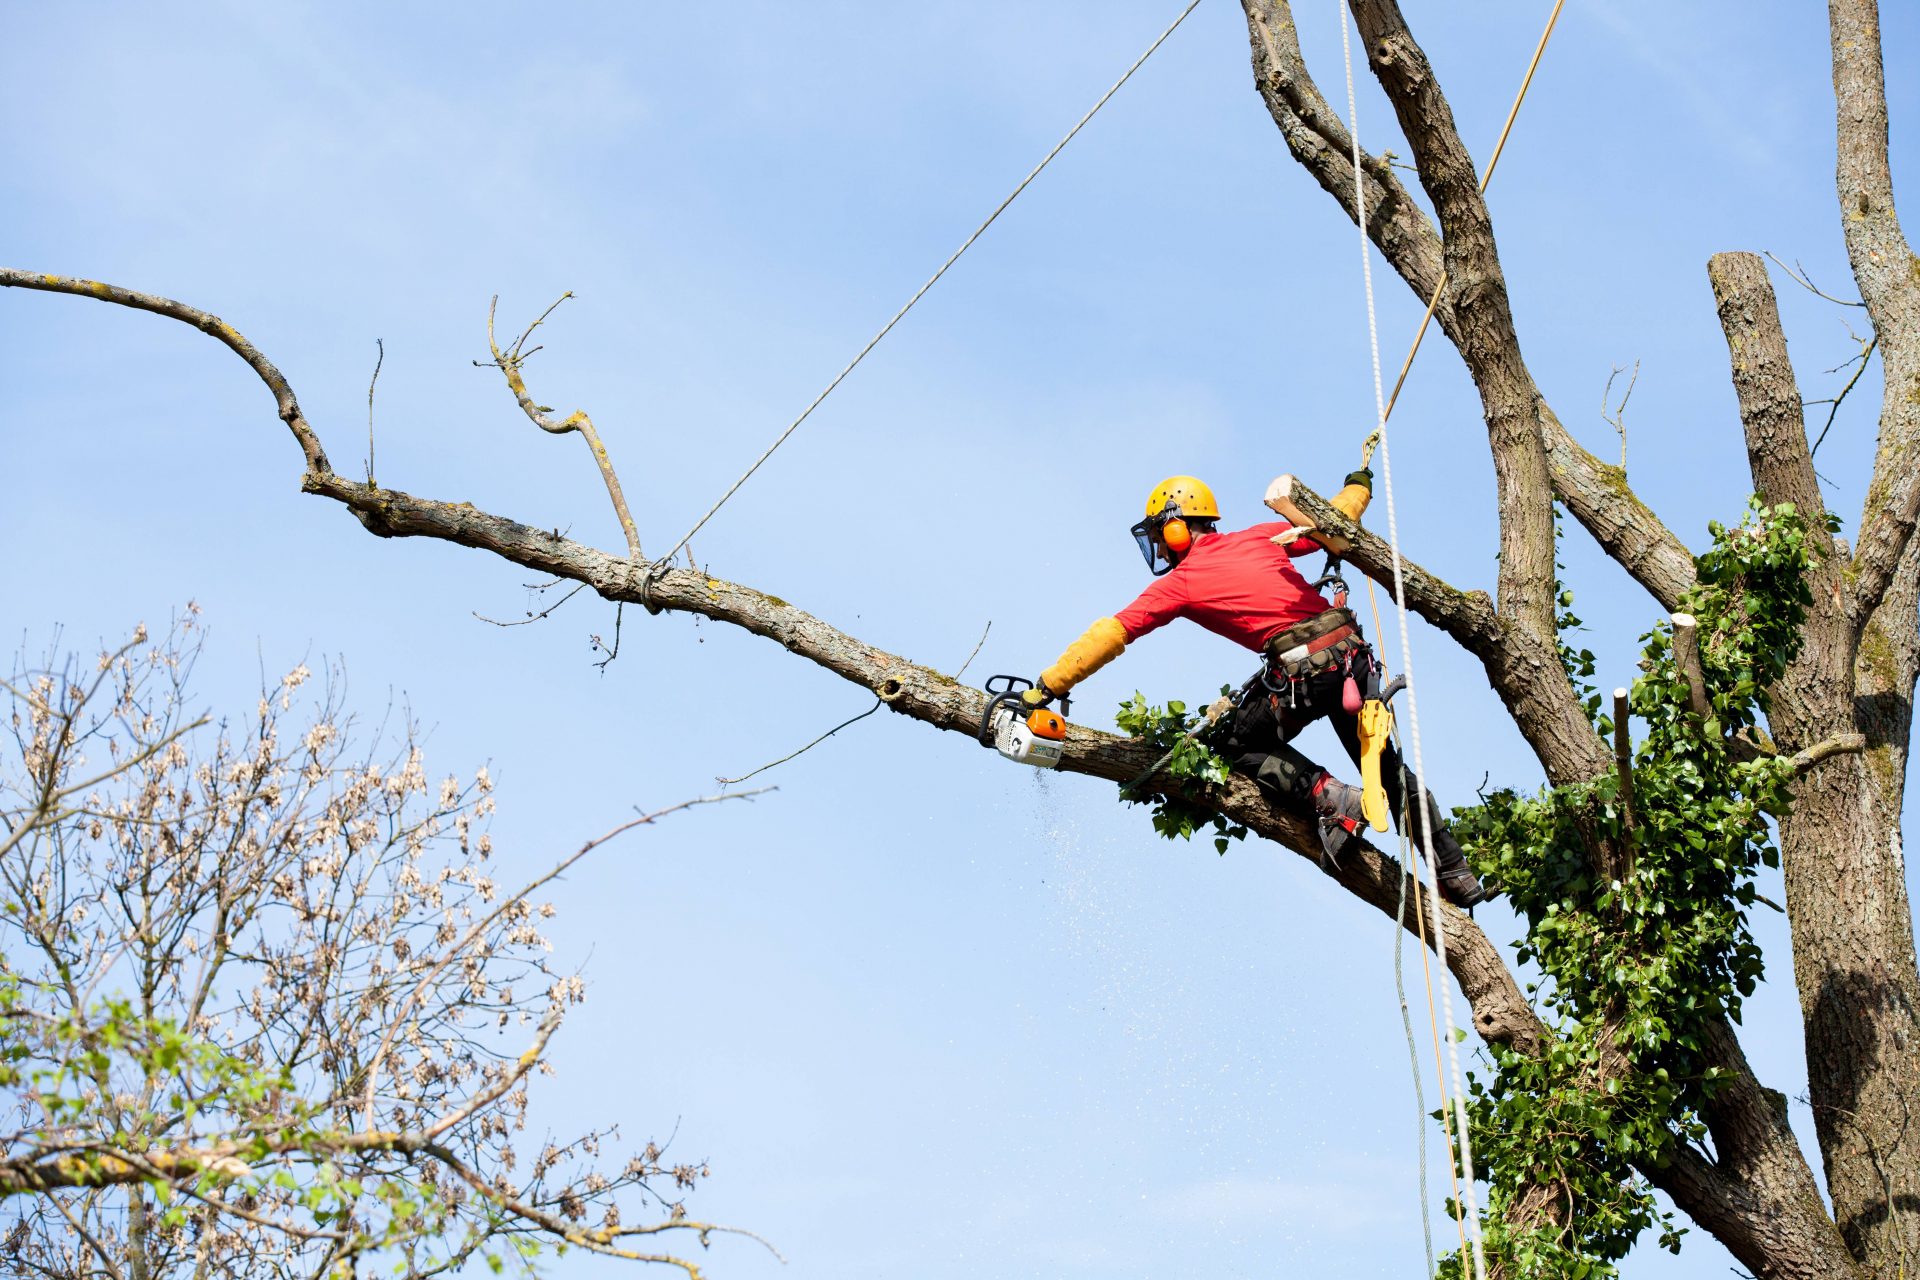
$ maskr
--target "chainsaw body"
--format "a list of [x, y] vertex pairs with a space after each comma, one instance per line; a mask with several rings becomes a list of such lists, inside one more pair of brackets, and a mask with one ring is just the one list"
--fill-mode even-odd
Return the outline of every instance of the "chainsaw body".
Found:
[[[1034, 685], [1032, 681], [1009, 675], [991, 677], [985, 686], [990, 698], [983, 716], [979, 736], [982, 745], [991, 747], [1006, 759], [1038, 768], [1055, 768], [1062, 758], [1067, 724], [1063, 714], [1046, 707], [1028, 708], [1021, 696]], [[1062, 710], [1067, 709], [1068, 701], [1062, 697]]]

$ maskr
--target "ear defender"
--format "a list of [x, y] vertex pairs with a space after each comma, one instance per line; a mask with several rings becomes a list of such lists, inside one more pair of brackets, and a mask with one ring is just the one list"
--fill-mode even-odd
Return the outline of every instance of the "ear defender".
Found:
[[1183, 519], [1171, 518], [1164, 523], [1162, 530], [1162, 538], [1169, 551], [1178, 554], [1186, 552], [1192, 546], [1192, 537], [1189, 527]]

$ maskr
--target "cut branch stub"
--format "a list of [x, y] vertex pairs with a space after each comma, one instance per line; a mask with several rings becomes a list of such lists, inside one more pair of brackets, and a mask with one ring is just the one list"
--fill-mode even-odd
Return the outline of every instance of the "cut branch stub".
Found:
[[1677, 612], [1670, 615], [1672, 627], [1672, 642], [1676, 665], [1687, 685], [1689, 710], [1695, 715], [1704, 718], [1711, 716], [1712, 708], [1706, 692], [1704, 673], [1699, 650], [1697, 620], [1690, 614]]

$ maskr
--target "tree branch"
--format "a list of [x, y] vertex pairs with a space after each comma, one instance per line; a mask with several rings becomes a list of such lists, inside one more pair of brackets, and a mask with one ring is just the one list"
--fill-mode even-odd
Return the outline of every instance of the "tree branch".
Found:
[[[1674, 608], [1694, 577], [1692, 554], [1626, 486], [1623, 473], [1599, 460], [1572, 438], [1533, 386], [1514, 342], [1487, 348], [1499, 356], [1491, 365], [1471, 339], [1462, 314], [1478, 305], [1480, 287], [1457, 275], [1435, 305], [1435, 319], [1466, 361], [1477, 386], [1500, 364], [1508, 381], [1516, 370], [1525, 380], [1524, 393], [1536, 402], [1526, 411], [1536, 419], [1553, 491], [1604, 549], [1667, 608]], [[1290, 4], [1283, 0], [1242, 0], [1249, 27], [1256, 84], [1294, 159], [1354, 218], [1350, 135], [1332, 112], [1306, 69]], [[1440, 236], [1383, 159], [1363, 163], [1370, 185], [1367, 193], [1368, 235], [1424, 305], [1440, 280], [1443, 266]], [[1472, 177], [1472, 166], [1455, 133], [1447, 150], [1465, 171], [1466, 199], [1485, 210]], [[1423, 176], [1435, 160], [1414, 148]], [[1503, 285], [1498, 310], [1506, 311]]]
[[1790, 503], [1803, 515], [1826, 568], [1840, 554], [1824, 523], [1825, 507], [1808, 446], [1801, 400], [1775, 298], [1763, 261], [1753, 253], [1733, 252], [1714, 255], [1708, 262], [1708, 273], [1731, 360], [1732, 373], [1755, 491], [1769, 504]]
[[1676, 665], [1687, 684], [1689, 710], [1696, 716], [1704, 718], [1712, 714], [1712, 709], [1705, 687], [1704, 671], [1699, 649], [1697, 618], [1690, 614], [1677, 612], [1670, 615], [1672, 627], [1672, 644]]
[[1867, 742], [1865, 734], [1850, 732], [1835, 735], [1812, 745], [1788, 757], [1795, 774], [1804, 774], [1828, 759], [1845, 754], [1857, 754], [1866, 750]]
[[525, 349], [526, 342], [560, 304], [574, 296], [570, 290], [558, 299], [522, 333], [506, 353], [502, 352], [495, 338], [494, 323], [498, 295], [491, 300], [488, 317], [488, 342], [494, 365], [501, 369], [520, 408], [537, 427], [551, 434], [580, 433], [587, 444], [599, 470], [625, 537], [630, 558], [637, 563], [643, 560], [637, 529], [609, 455], [588, 415], [582, 409], [559, 421], [551, 419], [549, 409], [534, 402], [527, 390], [521, 372], [524, 361], [531, 353]]
[[[1482, 591], [1462, 591], [1417, 564], [1402, 557], [1402, 570], [1406, 584], [1406, 606], [1484, 661], [1492, 658], [1502, 639], [1502, 626], [1489, 597]], [[1295, 476], [1281, 476], [1269, 488], [1269, 506], [1282, 501], [1291, 504], [1313, 526], [1315, 540], [1334, 549], [1335, 553], [1384, 587], [1390, 598], [1394, 598], [1392, 547], [1380, 536], [1352, 521]]]
[[[1543, 637], [1511, 628], [1496, 612], [1485, 592], [1458, 590], [1402, 556], [1402, 568], [1407, 586], [1407, 606], [1456, 640], [1481, 661], [1494, 688], [1556, 783], [1596, 777], [1610, 768], [1611, 758], [1572, 695], [1550, 633]], [[1320, 534], [1346, 546], [1342, 556], [1393, 596], [1392, 548], [1375, 534], [1352, 522], [1295, 477], [1286, 477], [1287, 498]]]
[[1857, 634], [1887, 589], [1920, 516], [1920, 264], [1905, 237], [1896, 212], [1888, 146], [1888, 118], [1877, 0], [1829, 0], [1833, 79], [1836, 102], [1836, 182], [1842, 230], [1854, 278], [1879, 343], [1885, 387], [1879, 419], [1879, 442], [1873, 475], [1861, 515], [1846, 613]]
[[331, 469], [317, 437], [304, 418], [293, 391], [277, 367], [235, 329], [216, 316], [158, 295], [145, 294], [100, 282], [0, 267], [0, 287], [16, 287], [92, 298], [177, 319], [212, 336], [238, 355], [273, 393], [279, 416], [296, 438], [310, 471], [326, 472]]
[[[471, 504], [441, 502], [345, 479], [328, 468], [317, 441], [302, 419], [296, 434], [310, 463], [301, 488], [346, 505], [369, 531], [380, 537], [427, 537], [480, 549], [551, 576], [586, 583], [606, 599], [698, 614], [757, 634], [876, 694], [891, 710], [974, 739], [987, 697], [943, 674], [867, 644], [772, 596], [700, 573], [670, 568], [651, 578], [646, 566], [475, 508]], [[1545, 1043], [1547, 1034], [1490, 940], [1464, 911], [1448, 906], [1448, 963], [1473, 1008], [1475, 1026], [1485, 1039], [1531, 1050]], [[1142, 791], [1209, 803], [1249, 830], [1282, 844], [1317, 865], [1322, 852], [1312, 815], [1274, 808], [1251, 780], [1235, 777], [1204, 795], [1191, 795], [1173, 786], [1146, 786]], [[1132, 780], [1154, 759], [1153, 747], [1074, 725], [1062, 769], [1119, 782]], [[1396, 916], [1403, 870], [1395, 859], [1360, 844], [1345, 855], [1336, 879], [1390, 918]], [[0, 269], [0, 285], [19, 284], [137, 307], [198, 325], [201, 311], [109, 286]], [[249, 346], [235, 348], [273, 389], [286, 386], [277, 372]], [[10, 1167], [0, 1163], [0, 1194], [4, 1194]]]

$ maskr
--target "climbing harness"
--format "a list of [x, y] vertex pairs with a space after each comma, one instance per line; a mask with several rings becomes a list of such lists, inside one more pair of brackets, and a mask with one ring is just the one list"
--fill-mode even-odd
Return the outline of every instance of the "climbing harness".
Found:
[[787, 440], [1006, 210], [1190, 15], [1202, 0], [1190, 0], [1163, 32], [1148, 47], [928, 279], [723, 494], [671, 549], [649, 566], [646, 581], [649, 585], [670, 567], [673, 558]]
[[[1363, 456], [1369, 459], [1377, 443], [1381, 457], [1404, 679], [1407, 683], [1409, 731], [1412, 740], [1417, 812], [1428, 813], [1408, 622], [1406, 618], [1404, 565], [1399, 546], [1387, 424], [1449, 278], [1445, 269], [1429, 298], [1423, 319], [1396, 381], [1392, 399], [1383, 396], [1371, 269], [1371, 248], [1368, 235], [1348, 19], [1344, 0], [1337, 0], [1345, 66], [1355, 190], [1354, 213], [1360, 239], [1377, 423], [1363, 445]], [[1484, 1278], [1486, 1267], [1457, 1039], [1448, 1035], [1460, 1172], [1455, 1203], [1464, 1206], [1472, 1275]], [[1556, 0], [1478, 188], [1484, 194], [1565, 1]], [[1446, 960], [1446, 941], [1436, 856], [1425, 858], [1434, 912], [1434, 950], [1443, 967]], [[1454, 1024], [1450, 986], [1440, 983], [1444, 1019], [1450, 1031]], [[1401, 972], [1397, 963], [1400, 927], [1396, 923], [1396, 980]], [[1426, 1197], [1424, 1162], [1421, 1181], [1423, 1211]], [[1402, 850], [1404, 859], [1408, 843], [1402, 823]]]

